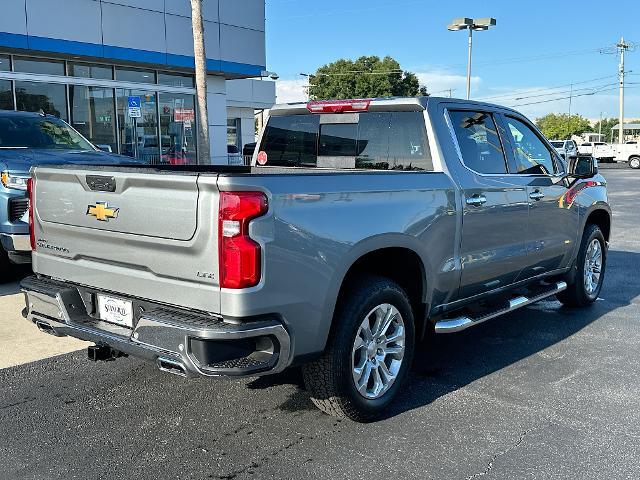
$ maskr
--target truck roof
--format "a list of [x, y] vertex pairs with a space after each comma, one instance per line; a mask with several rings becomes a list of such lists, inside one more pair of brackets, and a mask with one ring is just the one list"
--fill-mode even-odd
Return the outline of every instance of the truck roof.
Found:
[[469, 106], [489, 107], [493, 109], [498, 108], [518, 113], [513, 109], [496, 104], [472, 100], [443, 97], [388, 97], [361, 99], [335, 100], [324, 100], [279, 104], [274, 105], [269, 112], [271, 116], [291, 115], [315, 113], [330, 113], [376, 111], [421, 111], [426, 110], [428, 104], [434, 102], [442, 102], [459, 104]]

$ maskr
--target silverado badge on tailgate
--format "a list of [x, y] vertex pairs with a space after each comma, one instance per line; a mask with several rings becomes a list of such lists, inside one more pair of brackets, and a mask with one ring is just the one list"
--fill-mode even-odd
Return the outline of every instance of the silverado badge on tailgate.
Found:
[[98, 218], [96, 219], [103, 222], [107, 222], [111, 219], [117, 219], [119, 212], [119, 208], [113, 206], [109, 206], [108, 202], [96, 202], [96, 204], [88, 206], [86, 214]]

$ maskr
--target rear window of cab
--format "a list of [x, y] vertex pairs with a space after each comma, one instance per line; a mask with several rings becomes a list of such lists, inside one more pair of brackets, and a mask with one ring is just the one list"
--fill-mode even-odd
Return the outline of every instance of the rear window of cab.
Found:
[[283, 115], [270, 117], [264, 132], [260, 150], [263, 162], [265, 166], [348, 169], [410, 171], [434, 171], [422, 112], [364, 112], [362, 113]]

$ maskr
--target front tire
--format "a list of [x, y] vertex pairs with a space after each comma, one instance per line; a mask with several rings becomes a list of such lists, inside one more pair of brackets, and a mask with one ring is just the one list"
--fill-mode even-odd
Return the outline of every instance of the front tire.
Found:
[[367, 276], [358, 278], [337, 309], [334, 318], [334, 328], [322, 358], [302, 367], [305, 384], [311, 395], [312, 402], [322, 411], [328, 414], [361, 422], [373, 421], [383, 415], [399, 390], [413, 359], [415, 337], [414, 318], [409, 298], [401, 287], [393, 281], [382, 277]]
[[640, 169], [640, 156], [634, 156], [629, 159], [629, 166], [633, 169]]
[[588, 225], [585, 230], [575, 264], [573, 278], [566, 290], [556, 296], [567, 307], [585, 307], [594, 303], [598, 297], [602, 288], [606, 268], [607, 246], [603, 235], [599, 227], [595, 225]]

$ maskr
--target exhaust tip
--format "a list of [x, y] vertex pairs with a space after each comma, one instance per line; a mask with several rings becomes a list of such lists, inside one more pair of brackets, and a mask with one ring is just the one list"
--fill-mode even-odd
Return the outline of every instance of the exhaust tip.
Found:
[[157, 365], [159, 370], [168, 373], [184, 377], [187, 377], [186, 369], [182, 363], [178, 361], [160, 357], [157, 360]]
[[35, 322], [35, 324], [40, 331], [47, 334], [58, 337], [63, 336], [55, 332], [55, 330], [49, 323], [42, 321], [39, 320]]

